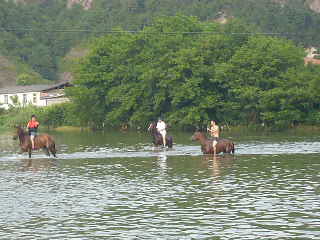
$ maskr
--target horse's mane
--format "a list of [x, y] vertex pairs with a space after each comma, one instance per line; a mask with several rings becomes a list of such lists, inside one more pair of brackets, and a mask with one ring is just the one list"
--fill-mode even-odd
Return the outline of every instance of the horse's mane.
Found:
[[208, 138], [205, 132], [204, 132], [200, 130], [197, 130], [196, 129], [195, 134], [199, 134], [200, 135], [206, 140], [208, 140]]
[[157, 123], [155, 122], [151, 122], [150, 125], [151, 135], [152, 133], [155, 137], [155, 135], [160, 136], [162, 135], [158, 132], [158, 131], [156, 127], [157, 125]]
[[21, 126], [17, 126], [17, 128], [16, 126], [19, 136], [20, 134], [25, 136], [28, 135], [29, 135]]

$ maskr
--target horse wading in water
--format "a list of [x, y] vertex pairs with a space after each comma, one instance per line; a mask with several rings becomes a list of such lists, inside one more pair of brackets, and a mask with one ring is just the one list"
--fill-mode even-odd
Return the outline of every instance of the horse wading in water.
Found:
[[[163, 140], [162, 136], [159, 132], [156, 127], [156, 123], [151, 123], [149, 126], [148, 130], [151, 134], [153, 138], [153, 143], [156, 147], [157, 146], [163, 145]], [[173, 137], [171, 136], [166, 135], [166, 145], [167, 147], [172, 148], [173, 144]]]
[[[50, 156], [50, 152], [54, 157], [58, 157], [56, 155], [55, 142], [53, 138], [50, 135], [46, 134], [40, 134], [42, 135], [38, 135], [34, 138], [35, 150], [42, 149], [43, 149], [48, 156]], [[30, 137], [28, 133], [23, 130], [24, 129], [17, 125], [16, 130], [17, 128], [16, 135], [14, 136], [14, 140], [15, 139], [19, 138], [21, 152], [28, 152], [29, 156], [29, 158], [31, 158], [32, 150], [32, 145]]]
[[[199, 141], [201, 145], [201, 149], [204, 154], [214, 154], [213, 141], [213, 140], [207, 138], [205, 134], [201, 132], [197, 131], [193, 134], [192, 139], [192, 141]], [[234, 144], [232, 141], [225, 139], [218, 139], [217, 143], [215, 146], [216, 150], [216, 154], [223, 153], [230, 153], [234, 154], [235, 151]]]

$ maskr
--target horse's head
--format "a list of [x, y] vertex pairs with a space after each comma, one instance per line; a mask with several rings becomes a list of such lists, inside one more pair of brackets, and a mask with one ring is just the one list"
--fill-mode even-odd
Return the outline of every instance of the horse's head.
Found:
[[15, 134], [13, 136], [13, 140], [16, 140], [19, 136], [24, 135], [24, 131], [22, 127], [17, 125], [15, 127]]
[[156, 128], [156, 124], [153, 122], [151, 122], [148, 128], [148, 131], [154, 131]]
[[193, 141], [197, 141], [203, 138], [204, 138], [204, 134], [202, 132], [198, 131], [197, 131], [192, 135], [191, 140]]
[[13, 140], [16, 140], [18, 138], [19, 134], [18, 135], [20, 126], [17, 125], [13, 128], [15, 128], [15, 131], [13, 136]]

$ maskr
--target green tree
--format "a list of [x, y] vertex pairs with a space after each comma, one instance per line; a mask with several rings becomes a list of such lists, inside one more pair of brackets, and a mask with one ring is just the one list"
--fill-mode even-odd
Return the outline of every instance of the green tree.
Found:
[[[113, 126], [128, 123], [134, 126], [144, 125], [149, 121], [163, 115], [171, 124], [182, 127], [203, 125], [211, 119], [234, 124], [257, 124], [264, 123], [281, 127], [304, 122], [311, 113], [316, 122], [316, 112], [319, 108], [317, 101], [320, 95], [311, 88], [318, 83], [316, 76], [318, 68], [305, 67], [303, 61], [304, 51], [288, 40], [264, 36], [245, 34], [233, 34], [237, 32], [251, 32], [252, 28], [237, 21], [231, 21], [225, 25], [208, 22], [200, 22], [196, 17], [181, 16], [157, 18], [152, 26], [146, 27], [140, 34], [129, 34], [109, 35], [98, 39], [92, 44], [90, 53], [82, 59], [75, 71], [76, 75], [75, 86], [68, 91], [83, 123], [96, 127], [107, 125]], [[195, 31], [202, 34], [188, 34]]]
[[20, 74], [17, 78], [17, 82], [16, 80], [17, 85], [30, 85], [32, 82], [32, 76], [28, 74]]

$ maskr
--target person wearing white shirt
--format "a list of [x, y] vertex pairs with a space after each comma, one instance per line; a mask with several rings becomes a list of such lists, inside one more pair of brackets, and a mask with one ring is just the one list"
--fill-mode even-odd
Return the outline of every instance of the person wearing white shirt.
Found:
[[156, 127], [158, 131], [161, 135], [163, 139], [163, 145], [165, 148], [166, 144], [166, 126], [165, 122], [160, 119], [159, 119], [157, 123], [157, 126]]

